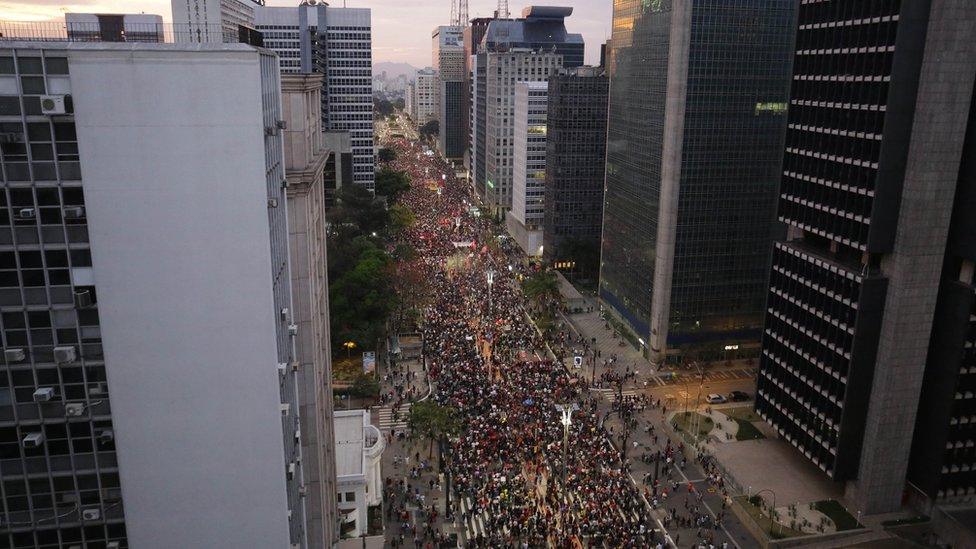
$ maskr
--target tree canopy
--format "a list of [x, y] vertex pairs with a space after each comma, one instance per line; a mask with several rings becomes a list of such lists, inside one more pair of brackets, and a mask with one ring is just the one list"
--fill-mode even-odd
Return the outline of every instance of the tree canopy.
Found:
[[410, 409], [407, 422], [412, 437], [430, 440], [431, 452], [434, 442], [458, 434], [461, 429], [461, 423], [456, 410], [449, 406], [442, 406], [428, 400], [413, 403]]
[[410, 188], [410, 181], [408, 176], [404, 172], [396, 171], [387, 167], [383, 167], [375, 174], [375, 191], [377, 195], [386, 197], [389, 204], [395, 203], [404, 192]]
[[419, 132], [422, 136], [432, 138], [437, 136], [439, 132], [439, 122], [436, 120], [430, 120], [420, 127]]
[[379, 161], [384, 162], [390, 162], [396, 159], [397, 156], [394, 150], [386, 147], [379, 149], [377, 157]]

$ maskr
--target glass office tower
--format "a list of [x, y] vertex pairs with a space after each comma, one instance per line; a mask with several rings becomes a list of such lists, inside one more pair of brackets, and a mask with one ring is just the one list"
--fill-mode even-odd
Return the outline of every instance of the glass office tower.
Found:
[[770, 247], [776, 232], [775, 213], [789, 83], [795, 2], [788, 0], [755, 0], [732, 2], [717, 0], [615, 0], [611, 68], [600, 295], [605, 303], [631, 327], [654, 360], [737, 358], [757, 355]]

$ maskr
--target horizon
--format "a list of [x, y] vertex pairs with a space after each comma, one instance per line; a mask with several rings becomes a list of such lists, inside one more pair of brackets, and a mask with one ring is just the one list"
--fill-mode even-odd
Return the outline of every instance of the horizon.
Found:
[[[449, 24], [451, 3], [447, 2], [435, 10], [429, 3], [418, 0], [347, 0], [343, 7], [361, 7], [371, 9], [373, 52], [373, 62], [405, 62], [418, 69], [431, 65], [430, 34], [434, 27]], [[171, 0], [0, 0], [0, 19], [14, 21], [63, 21], [64, 13], [143, 13], [161, 15], [165, 23], [172, 23]], [[593, 0], [547, 0], [520, 4], [510, 4], [510, 13], [515, 17], [528, 5], [555, 5], [573, 7], [574, 13], [567, 20], [567, 31], [582, 34], [586, 44], [585, 57], [586, 64], [598, 64], [600, 46], [610, 35], [613, 3]], [[490, 16], [497, 5], [489, 1], [480, 0], [469, 4], [470, 18]], [[287, 7], [298, 5], [298, 0], [267, 0], [268, 7]], [[404, 21], [410, 21], [409, 28], [425, 30], [403, 32]]]

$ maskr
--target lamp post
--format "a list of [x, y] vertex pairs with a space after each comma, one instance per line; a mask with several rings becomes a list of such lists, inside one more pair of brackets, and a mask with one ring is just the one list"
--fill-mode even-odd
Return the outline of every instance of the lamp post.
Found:
[[562, 481], [564, 489], [566, 480], [568, 457], [568, 441], [569, 429], [571, 422], [572, 413], [580, 408], [577, 403], [571, 404], [556, 404], [555, 407], [562, 415], [560, 421], [564, 427], [563, 446], [563, 462]]

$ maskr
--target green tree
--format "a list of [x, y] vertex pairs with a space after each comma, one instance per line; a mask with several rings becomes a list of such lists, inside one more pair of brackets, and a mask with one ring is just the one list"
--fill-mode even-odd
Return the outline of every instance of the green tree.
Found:
[[379, 395], [380, 387], [378, 382], [373, 376], [365, 374], [360, 374], [355, 379], [349, 391], [349, 394], [356, 397], [363, 398], [377, 397]]
[[560, 295], [559, 290], [559, 284], [556, 273], [551, 270], [547, 269], [534, 272], [527, 277], [523, 282], [523, 291], [527, 297], [538, 305], [541, 305], [548, 301], [558, 299]]
[[410, 188], [410, 181], [408, 176], [403, 172], [397, 171], [384, 167], [379, 170], [375, 176], [375, 191], [377, 195], [386, 197], [389, 204], [395, 203], [403, 193]]
[[352, 341], [360, 348], [373, 348], [378, 340], [383, 336], [387, 318], [396, 305], [397, 299], [393, 290], [393, 264], [389, 254], [373, 245], [363, 247], [353, 269], [338, 273], [338, 277], [332, 280], [329, 290], [330, 296], [330, 309], [333, 349], [338, 350], [343, 342]]
[[439, 130], [439, 122], [436, 120], [430, 120], [420, 127], [419, 132], [423, 137], [430, 138], [434, 138], [438, 136]]
[[377, 157], [379, 161], [384, 162], [391, 162], [397, 158], [396, 152], [392, 149], [386, 147], [379, 149]]
[[455, 409], [449, 406], [441, 406], [428, 400], [415, 403], [411, 406], [407, 420], [407, 424], [412, 437], [429, 440], [430, 444], [429, 457], [433, 455], [433, 448], [436, 441], [458, 434], [461, 428], [461, 424]]
[[394, 233], [399, 233], [411, 227], [416, 221], [416, 216], [410, 208], [400, 204], [396, 204], [389, 209], [390, 223], [390, 227]]
[[356, 231], [352, 234], [345, 233], [345, 237], [352, 238], [359, 234], [365, 235], [380, 234], [386, 230], [389, 220], [389, 215], [382, 201], [376, 199], [371, 192], [359, 184], [350, 184], [340, 188], [337, 194], [337, 206], [330, 211], [327, 216], [332, 227], [337, 228], [345, 225]]
[[394, 104], [390, 101], [385, 99], [379, 98], [374, 98], [374, 111], [383, 117], [391, 115], [394, 113]]

